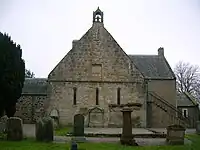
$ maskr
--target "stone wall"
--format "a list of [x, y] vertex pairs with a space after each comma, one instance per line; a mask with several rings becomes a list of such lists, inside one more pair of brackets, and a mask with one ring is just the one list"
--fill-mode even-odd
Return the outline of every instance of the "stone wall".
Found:
[[188, 117], [190, 118], [190, 123], [189, 127], [191, 128], [195, 128], [196, 127], [196, 123], [199, 119], [199, 117], [200, 115], [198, 106], [178, 106], [179, 111], [182, 112], [182, 109], [187, 109], [188, 113]]
[[163, 80], [159, 79], [161, 80], [150, 80], [148, 83], [148, 91], [153, 91], [159, 95], [161, 97], [176, 107], [176, 80]]
[[37, 95], [31, 94], [33, 95], [22, 95], [20, 99], [19, 98], [17, 105], [16, 103], [16, 108], [17, 110], [15, 114], [15, 116], [20, 117], [23, 121], [23, 123], [35, 123], [36, 120], [40, 117], [44, 115], [45, 111], [45, 106], [47, 101], [46, 99], [46, 95]]
[[[50, 90], [51, 88], [49, 111], [56, 108], [59, 112], [59, 122], [64, 125], [73, 123], [73, 116], [78, 113], [81, 113], [85, 115], [85, 122], [86, 126], [91, 122], [99, 124], [98, 123], [102, 122], [104, 124], [101, 126], [110, 126], [108, 125], [121, 126], [122, 124], [122, 114], [119, 109], [112, 110], [108, 108], [109, 104], [117, 104], [117, 88], [119, 87], [121, 88], [120, 99], [121, 104], [124, 104], [134, 102], [145, 104], [144, 97], [144, 93], [138, 90], [139, 89], [137, 83], [109, 83], [81, 82], [83, 83], [77, 82], [67, 82], [63, 83], [59, 82], [52, 82], [49, 86]], [[139, 110], [135, 110], [133, 113], [133, 119], [140, 117], [139, 123], [140, 121], [141, 126], [144, 126], [146, 118], [145, 117], [146, 114], [144, 106]], [[89, 111], [95, 108], [99, 109], [99, 113], [101, 113], [102, 109], [103, 120], [101, 115], [102, 114], [96, 114], [96, 117], [91, 117]], [[96, 94], [95, 90], [97, 87], [99, 90], [99, 105], [96, 105]], [[77, 88], [76, 99], [76, 105], [73, 104], [74, 99], [73, 88], [75, 87]]]
[[[176, 107], [176, 87], [175, 80], [150, 80], [148, 83], [148, 91], [152, 91], [154, 92], [166, 101], [171, 104], [175, 107]], [[154, 104], [150, 104], [149, 107], [151, 107], [151, 113], [149, 113], [147, 114], [151, 121], [151, 127], [157, 128], [158, 127], [166, 127], [171, 124], [173, 123], [173, 118], [170, 118], [169, 114], [163, 110], [159, 107], [158, 107]]]

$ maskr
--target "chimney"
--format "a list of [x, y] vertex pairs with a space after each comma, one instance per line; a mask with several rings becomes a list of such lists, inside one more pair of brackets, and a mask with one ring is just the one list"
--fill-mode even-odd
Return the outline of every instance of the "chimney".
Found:
[[164, 48], [162, 47], [161, 46], [158, 50], [158, 56], [164, 56]]
[[79, 40], [73, 40], [72, 43], [72, 49], [78, 41]]

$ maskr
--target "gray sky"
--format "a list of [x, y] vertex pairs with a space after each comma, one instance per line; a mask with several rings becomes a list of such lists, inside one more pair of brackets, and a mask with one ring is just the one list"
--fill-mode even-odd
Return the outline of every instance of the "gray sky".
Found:
[[26, 68], [31, 69], [36, 75], [36, 77], [47, 77], [49, 73], [61, 59], [65, 56], [72, 46], [72, 40], [81, 38], [84, 33], [92, 26], [92, 13], [97, 9], [98, 5], [104, 13], [104, 26], [113, 36], [127, 54], [157, 54], [157, 49], [161, 46], [165, 48], [165, 55], [172, 68], [174, 68], [175, 64], [180, 60], [194, 64], [200, 65], [200, 41], [200, 0], [114, 0], [42, 0], [0, 0], [0, 31], [9, 33], [14, 41], [21, 45], [23, 52], [23, 57], [26, 63]]

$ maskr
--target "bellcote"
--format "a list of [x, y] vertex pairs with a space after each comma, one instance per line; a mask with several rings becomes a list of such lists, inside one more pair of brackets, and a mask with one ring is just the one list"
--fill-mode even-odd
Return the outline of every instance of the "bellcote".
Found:
[[103, 23], [103, 13], [99, 8], [99, 6], [96, 11], [93, 12], [93, 23], [97, 23], [95, 22], [99, 23]]

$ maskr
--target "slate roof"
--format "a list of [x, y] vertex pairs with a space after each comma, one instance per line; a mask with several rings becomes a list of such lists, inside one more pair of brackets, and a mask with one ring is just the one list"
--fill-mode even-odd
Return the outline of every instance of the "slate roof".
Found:
[[183, 106], [181, 107], [188, 106], [194, 106], [198, 105], [195, 101], [189, 94], [185, 93], [177, 93], [177, 97], [176, 95], [177, 101], [177, 106]]
[[166, 59], [165, 58], [158, 55], [129, 55], [130, 58], [135, 65], [144, 76], [145, 78], [156, 79], [175, 79], [175, 78], [174, 74], [169, 65]]
[[22, 95], [25, 94], [32, 94], [43, 95], [47, 93], [47, 79], [45, 78], [26, 78], [24, 84], [24, 86], [22, 90]]

